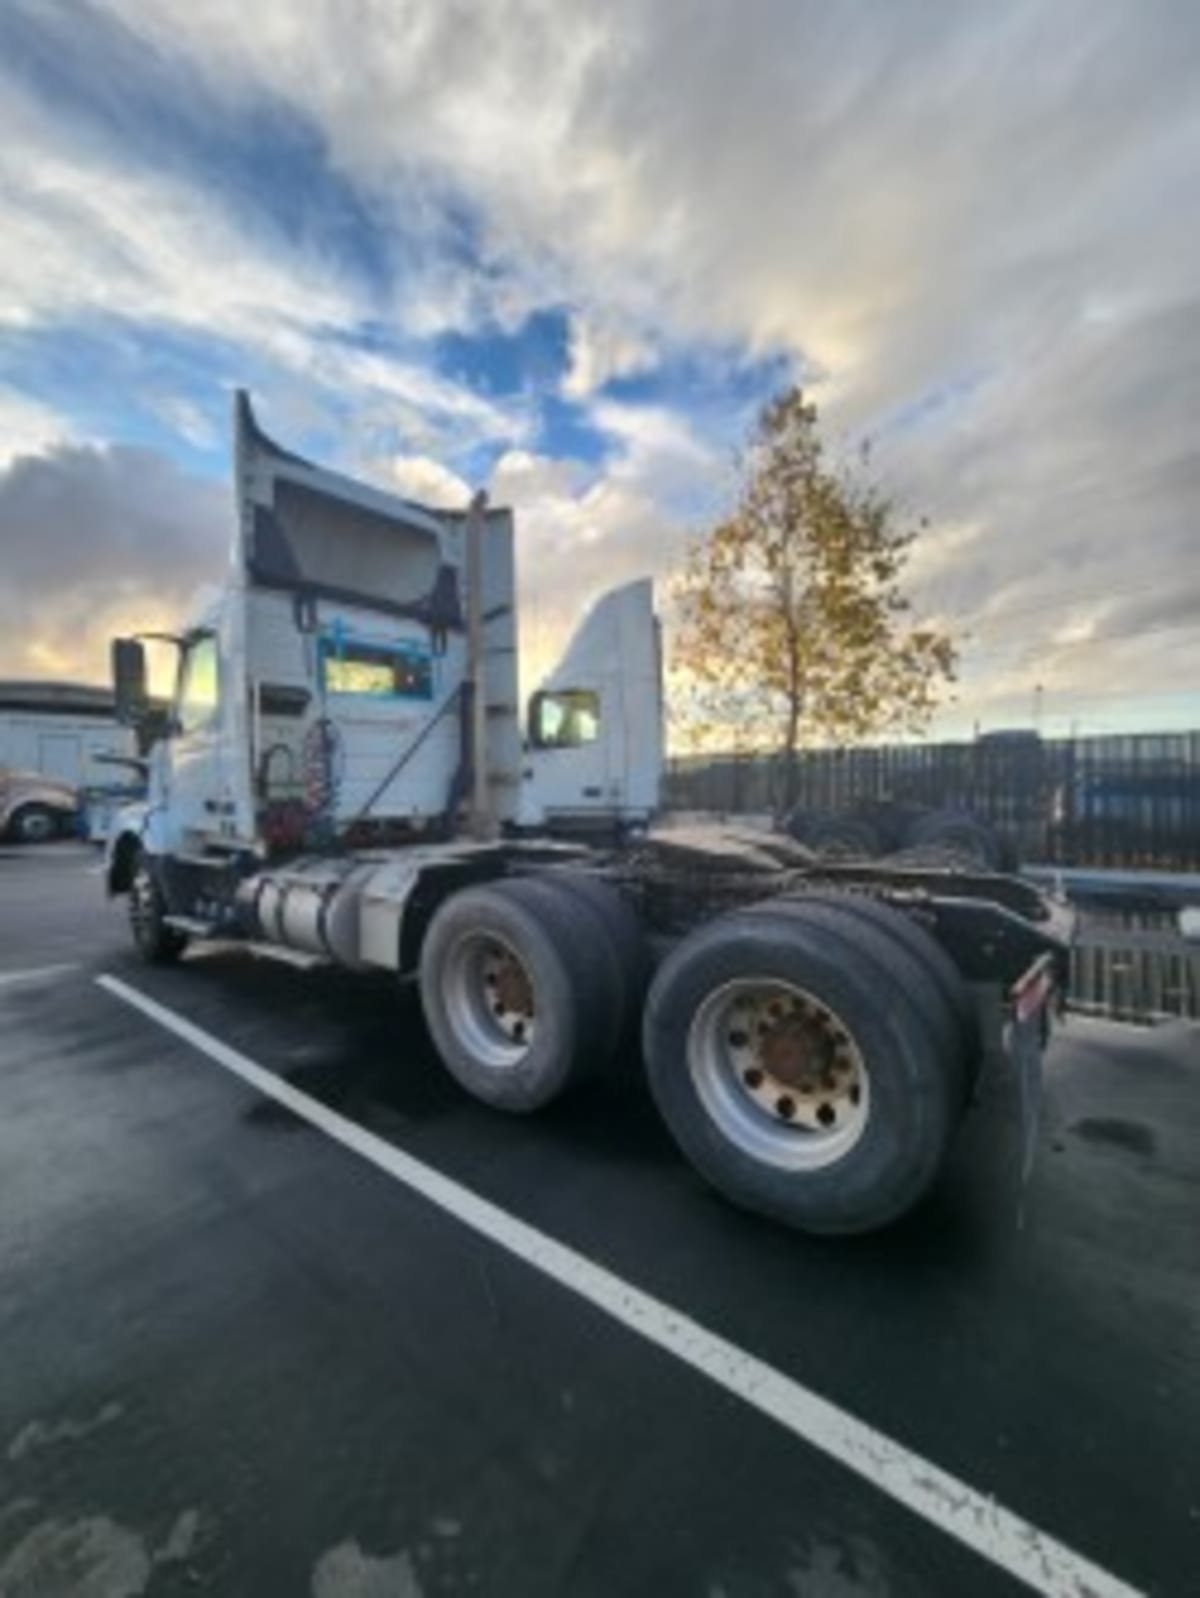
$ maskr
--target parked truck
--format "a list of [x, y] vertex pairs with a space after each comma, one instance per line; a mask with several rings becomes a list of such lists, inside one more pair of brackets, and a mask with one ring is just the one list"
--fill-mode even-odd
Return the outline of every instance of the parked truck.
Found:
[[[818, 858], [786, 836], [656, 824], [663, 746], [660, 647], [651, 584], [637, 581], [601, 597], [523, 713], [519, 707], [513, 518], [480, 497], [460, 512], [423, 507], [327, 471], [273, 444], [240, 394], [235, 409], [236, 532], [229, 580], [220, 600], [180, 636], [177, 688], [164, 733], [149, 751], [146, 801], [119, 816], [106, 850], [108, 891], [127, 896], [135, 946], [149, 963], [175, 960], [190, 942], [237, 939], [260, 955], [413, 979], [439, 1059], [468, 1093], [501, 1111], [528, 1113], [640, 1053], [655, 1103], [686, 1158], [724, 1195], [748, 1208], [810, 1232], [859, 1232], [885, 1225], [912, 1207], [933, 1184], [986, 1061], [1007, 1062], [1034, 1084], [1056, 994], [1065, 976], [1070, 927], [1065, 910], [1027, 885], [999, 874], [894, 869]], [[148, 707], [142, 642], [114, 641], [115, 690], [123, 719], [136, 725]]]
[[78, 792], [67, 784], [34, 771], [25, 771], [0, 764], [0, 839], [24, 843], [44, 843], [73, 831], [78, 823], [79, 799]]

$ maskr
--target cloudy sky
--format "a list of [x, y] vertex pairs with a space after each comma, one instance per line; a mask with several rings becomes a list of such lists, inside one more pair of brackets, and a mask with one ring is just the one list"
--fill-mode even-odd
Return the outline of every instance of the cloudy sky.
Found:
[[792, 376], [810, 386], [835, 439], [873, 438], [878, 471], [907, 504], [931, 518], [911, 568], [919, 607], [964, 635], [964, 679], [938, 730], [1030, 723], [1039, 684], [1045, 731], [1200, 726], [1200, 9], [1185, 0], [812, 0], [476, 0], [6, 0], [0, 23], [0, 674], [102, 677], [112, 630], [166, 622], [222, 572], [232, 512], [226, 476], [230, 389], [252, 388], [266, 428], [290, 446], [418, 497], [460, 502], [478, 482], [518, 508], [526, 647], [542, 658], [598, 587], [647, 570], [662, 574], [729, 493], [731, 453], [757, 403]]

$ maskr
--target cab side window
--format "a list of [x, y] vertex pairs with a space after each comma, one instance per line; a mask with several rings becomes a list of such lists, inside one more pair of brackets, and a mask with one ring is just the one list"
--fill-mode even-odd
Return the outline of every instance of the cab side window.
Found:
[[181, 663], [176, 717], [180, 733], [185, 734], [197, 731], [211, 723], [216, 714], [219, 696], [219, 677], [217, 641], [215, 635], [205, 635], [194, 640], [188, 647]]
[[574, 748], [596, 741], [599, 736], [600, 720], [599, 694], [592, 690], [569, 689], [557, 691], [542, 691], [534, 695], [530, 708], [530, 740], [534, 748]]

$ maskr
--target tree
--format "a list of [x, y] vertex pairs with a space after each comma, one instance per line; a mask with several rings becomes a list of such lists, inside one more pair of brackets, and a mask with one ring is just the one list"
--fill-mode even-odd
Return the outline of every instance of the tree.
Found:
[[758, 748], [772, 747], [783, 755], [786, 805], [795, 801], [798, 748], [810, 740], [849, 742], [889, 729], [918, 731], [927, 724], [943, 685], [953, 680], [958, 652], [948, 634], [914, 624], [899, 582], [918, 528], [905, 522], [893, 501], [871, 480], [867, 448], [849, 466], [830, 463], [819, 435], [817, 408], [794, 386], [763, 407], [741, 462], [741, 490], [733, 513], [691, 547], [675, 589], [677, 629], [673, 663], [681, 723], [696, 743], [745, 747], [748, 727]]

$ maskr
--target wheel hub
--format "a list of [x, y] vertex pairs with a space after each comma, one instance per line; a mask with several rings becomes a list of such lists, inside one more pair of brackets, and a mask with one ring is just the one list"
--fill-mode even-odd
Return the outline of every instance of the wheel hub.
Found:
[[534, 1018], [534, 998], [532, 984], [524, 967], [513, 951], [495, 944], [484, 955], [482, 963], [483, 979], [491, 1011], [497, 1025], [515, 1043], [528, 1043]]
[[481, 931], [464, 933], [447, 953], [443, 981], [447, 1020], [480, 1063], [496, 1069], [508, 1069], [520, 1064], [533, 1042], [536, 1031], [536, 1006], [534, 984], [529, 971], [512, 944], [497, 934]]
[[861, 1054], [848, 1029], [827, 1006], [813, 996], [783, 983], [738, 981], [710, 995], [697, 1012], [689, 1037], [689, 1058], [693, 1077], [709, 1112], [724, 1132], [755, 1154], [776, 1164], [815, 1168], [841, 1156], [861, 1136], [867, 1113], [867, 1077]]

